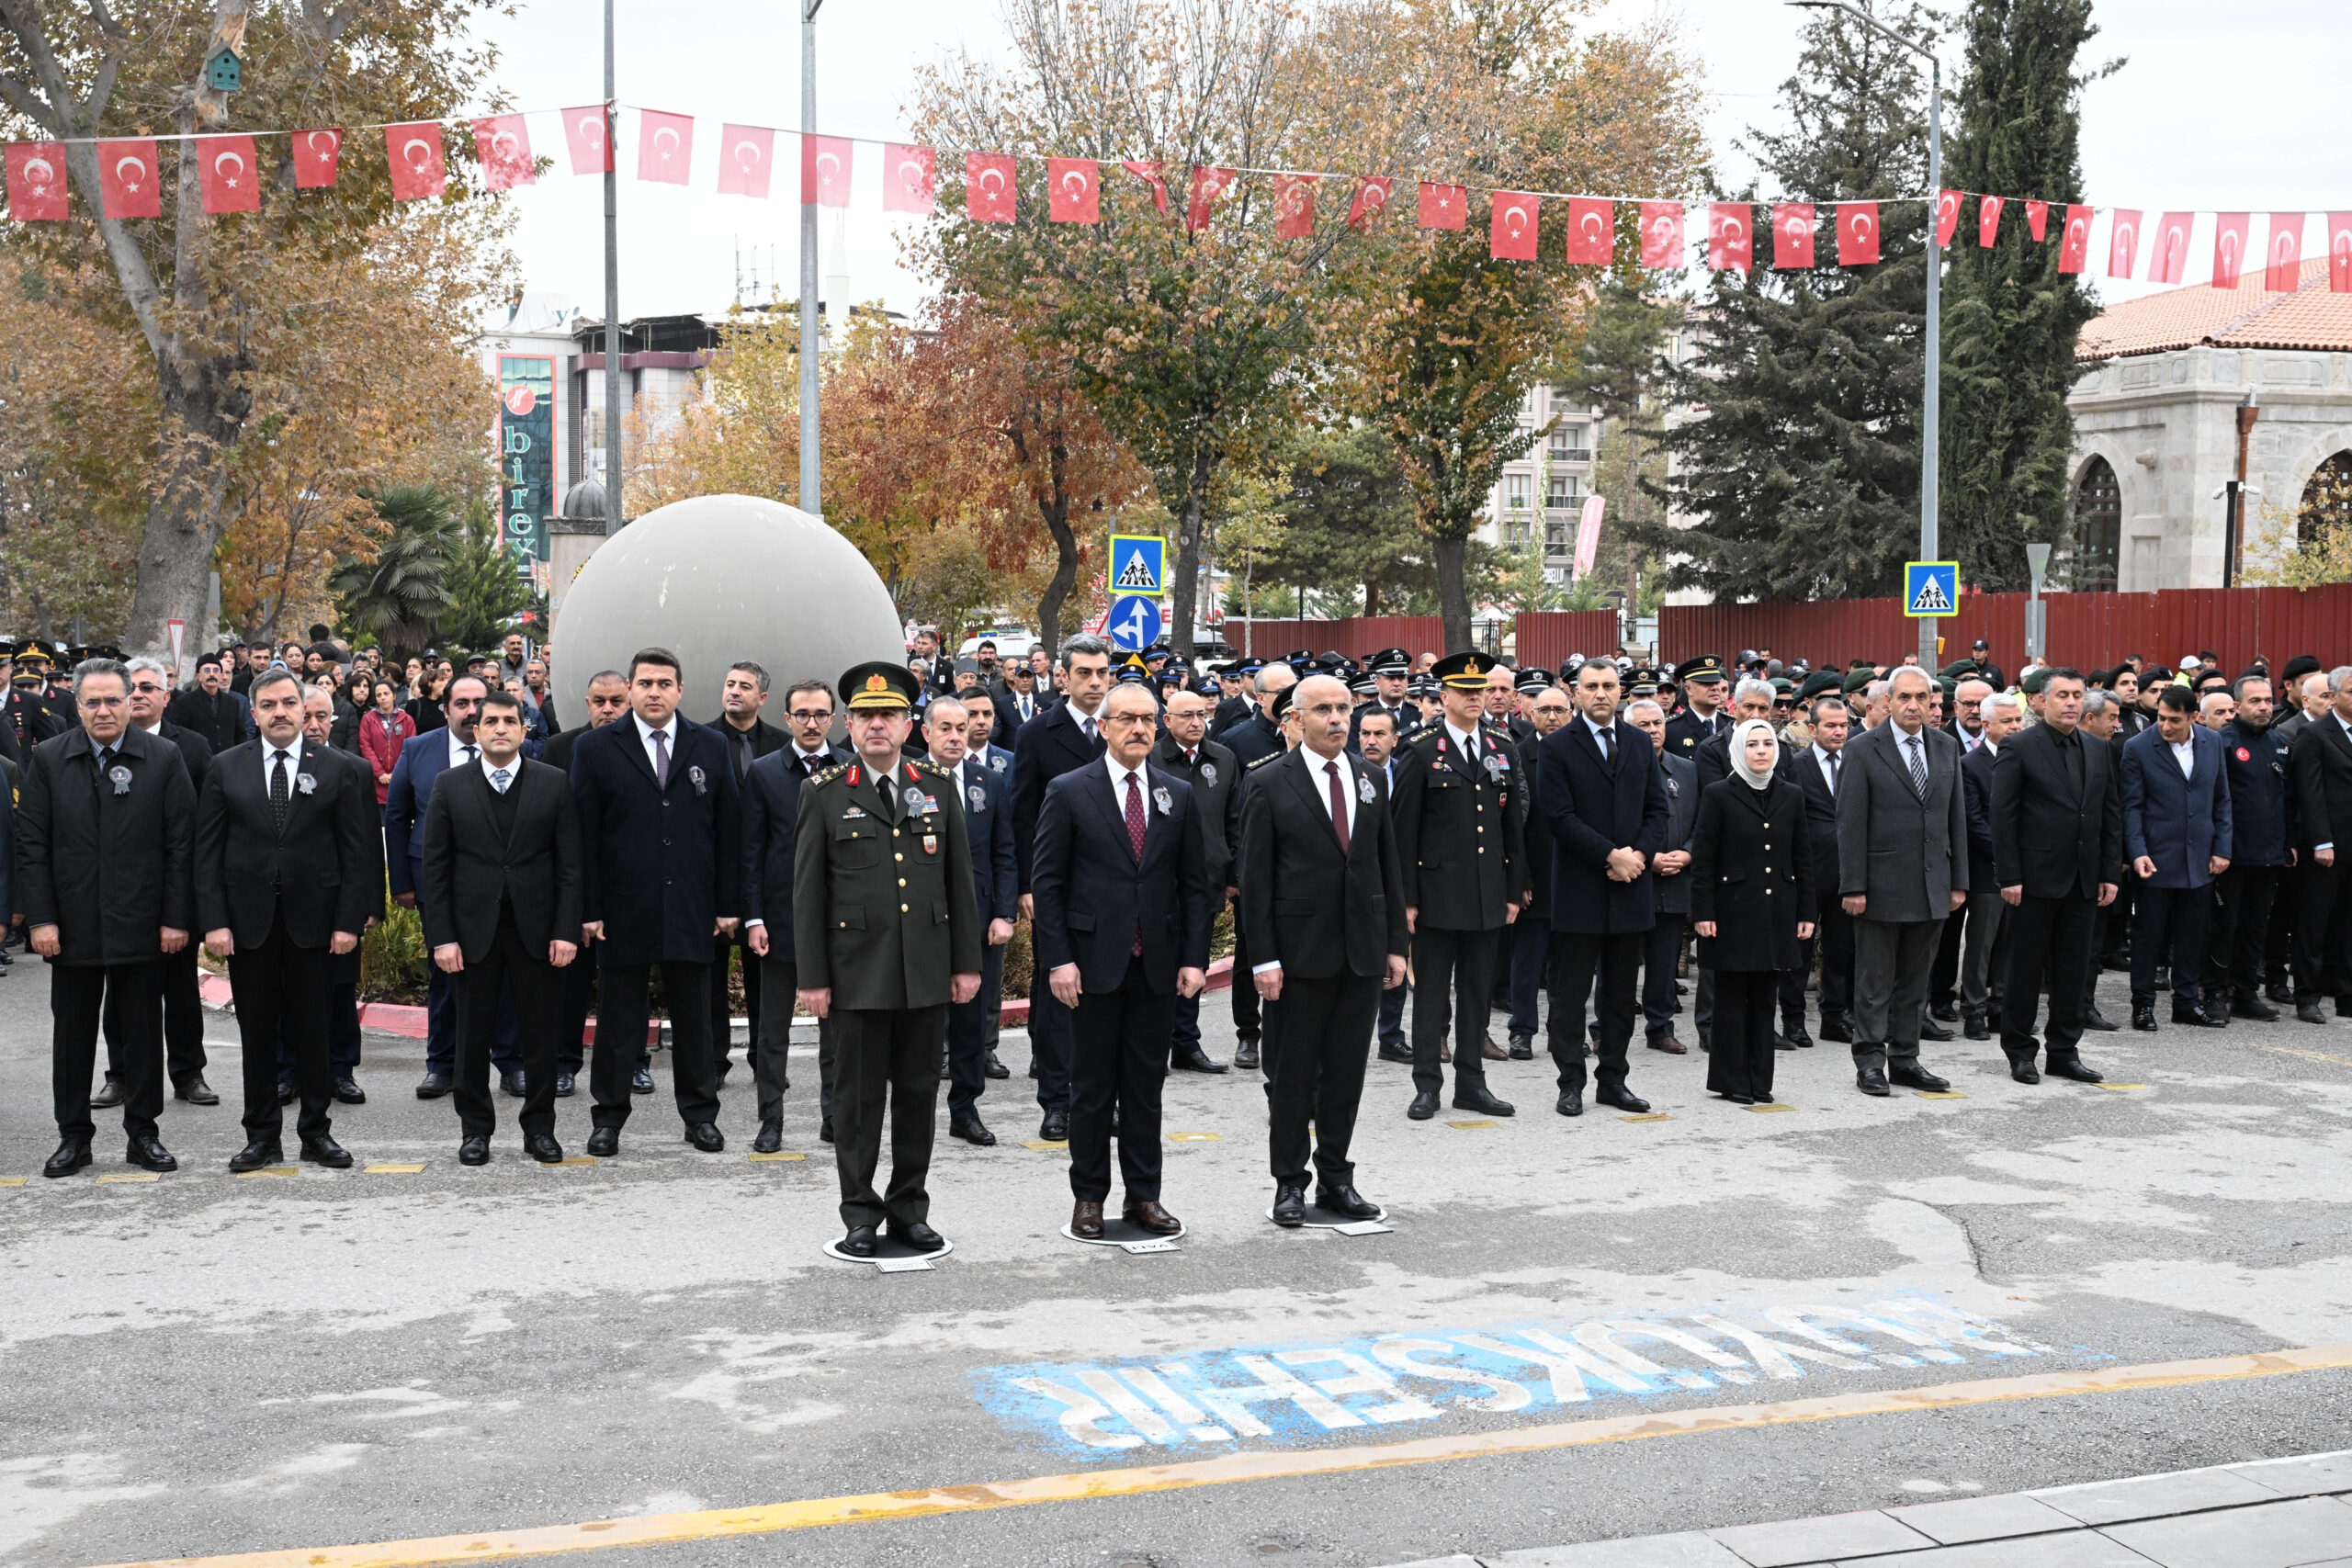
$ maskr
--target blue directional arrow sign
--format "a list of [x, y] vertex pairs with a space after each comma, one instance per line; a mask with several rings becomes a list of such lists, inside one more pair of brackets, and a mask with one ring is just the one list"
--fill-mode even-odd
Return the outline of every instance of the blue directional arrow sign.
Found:
[[1126, 651], [1143, 651], [1159, 637], [1163, 622], [1162, 612], [1159, 599], [1139, 594], [1129, 594], [1114, 599], [1111, 604], [1106, 620], [1106, 628], [1114, 647]]

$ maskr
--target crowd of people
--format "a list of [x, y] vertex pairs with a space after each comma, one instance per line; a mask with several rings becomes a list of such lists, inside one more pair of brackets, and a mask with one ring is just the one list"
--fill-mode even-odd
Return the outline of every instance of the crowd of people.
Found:
[[[834, 1146], [847, 1257], [937, 1249], [926, 1185], [941, 1083], [950, 1135], [986, 1147], [1006, 951], [1024, 923], [1032, 940], [1027, 1035], [1041, 1140], [1068, 1143], [1076, 1238], [1182, 1233], [1161, 1193], [1160, 1099], [1169, 1072], [1263, 1072], [1275, 1224], [1350, 1223], [1382, 1213], [1357, 1187], [1351, 1148], [1373, 1059], [1410, 1068], [1403, 1115], [1511, 1115], [1485, 1064], [1548, 1051], [1563, 1117], [1596, 1103], [1641, 1115], [1631, 1050], [1707, 1054], [1706, 1089], [1732, 1105], [1773, 1104], [1776, 1057], [1825, 1041], [1849, 1046], [1859, 1092], [1947, 1091], [1924, 1045], [1997, 1038], [2013, 1077], [2100, 1080], [2083, 1051], [2102, 967], [2129, 970], [2132, 1029], [2222, 1028], [2233, 1019], [2352, 1017], [2352, 908], [2337, 831], [2352, 832], [2352, 671], [2307, 657], [2227, 672], [2214, 654], [2084, 671], [2033, 661], [2011, 682], [1982, 645], [1947, 669], [1701, 655], [1665, 671], [1601, 656], [1547, 671], [1475, 652], [1241, 659], [1197, 671], [1164, 649], [1124, 655], [1087, 634], [1017, 660], [945, 658], [926, 632], [907, 658], [789, 684], [776, 726], [765, 669], [689, 671], [658, 647], [584, 682], [582, 721], [568, 728], [526, 640], [459, 661], [427, 654], [395, 672], [315, 629], [310, 643], [204, 656], [183, 691], [158, 661], [97, 649], [16, 649], [0, 757], [15, 784], [0, 874], [30, 950], [51, 961], [58, 1177], [90, 1164], [95, 1110], [121, 1106], [131, 1164], [173, 1169], [159, 1130], [164, 1091], [207, 1105], [197, 949], [226, 964], [243, 1048], [243, 1171], [281, 1161], [281, 1107], [296, 1102], [301, 1157], [347, 1167], [330, 1108], [357, 1102], [359, 945], [390, 898], [418, 910], [431, 965], [424, 1098], [453, 1098], [463, 1165], [489, 1160], [499, 1081], [534, 1159], [561, 1160], [555, 1106], [588, 1077], [591, 1156], [616, 1155], [637, 1098], [655, 1092], [647, 1042], [666, 1015], [673, 1100], [688, 1145], [715, 1153], [739, 970], [758, 1125], [754, 1152], [779, 1150], [795, 1014], [817, 1021], [820, 1135]], [[1234, 1056], [1214, 1060], [1200, 1028], [1220, 919], [1230, 913]], [[684, 717], [689, 679], [718, 684], [715, 722]]]

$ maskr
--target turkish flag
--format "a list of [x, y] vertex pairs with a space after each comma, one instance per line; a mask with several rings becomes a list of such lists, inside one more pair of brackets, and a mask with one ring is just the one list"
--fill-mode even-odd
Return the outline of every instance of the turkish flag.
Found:
[[1359, 176], [1347, 221], [1350, 228], [1357, 229], [1384, 214], [1393, 192], [1394, 179], [1389, 176]]
[[1528, 193], [1498, 190], [1490, 194], [1490, 254], [1493, 259], [1535, 260], [1537, 256], [1540, 197]]
[[1060, 223], [1070, 222], [1091, 224], [1099, 222], [1099, 165], [1095, 161], [1067, 158], [1047, 158], [1050, 221]]
[[2233, 289], [2239, 287], [2250, 231], [2250, 216], [2245, 212], [2230, 213], [2218, 213], [2212, 268], [2212, 285], [2217, 288]]
[[2068, 205], [2065, 210], [2058, 270], [2062, 275], [2084, 273], [2086, 269], [2089, 234], [2095, 210], [2089, 206]]
[[524, 116], [518, 113], [480, 118], [471, 123], [479, 159], [483, 171], [485, 189], [495, 191], [536, 184], [536, 173]]
[[1808, 269], [1815, 266], [1815, 207], [1806, 203], [1786, 203], [1774, 205], [1772, 217], [1774, 240], [1773, 264], [1776, 270]]
[[1936, 244], [1939, 247], [1948, 247], [1958, 224], [1962, 193], [1955, 190], [1943, 190], [1939, 196], [1936, 210]]
[[[2331, 292], [2352, 293], [2352, 212], [2331, 212], [2328, 216], [2328, 253]], [[11, 191], [15, 186], [15, 171], [12, 164], [10, 174]]]
[[846, 209], [850, 204], [854, 161], [854, 143], [851, 139], [804, 134], [800, 137], [801, 155], [800, 196], [801, 204]]
[[2037, 243], [2043, 243], [2046, 238], [2047, 217], [2050, 204], [2040, 200], [2028, 200], [2024, 203], [2030, 236]]
[[933, 148], [886, 143], [885, 161], [884, 211], [925, 214], [935, 211], [936, 173], [936, 152]]
[[1838, 205], [1838, 262], [1840, 265], [1873, 265], [1881, 260], [1881, 220], [1877, 202], [1848, 202]]
[[1997, 196], [1987, 195], [1980, 197], [1977, 221], [1980, 248], [1993, 248], [1996, 241], [1999, 223], [2004, 199]]
[[387, 126], [384, 130], [393, 195], [401, 201], [437, 197], [446, 191], [447, 171], [441, 128], [437, 122], [426, 121]]
[[259, 210], [260, 184], [257, 175], [257, 155], [254, 138], [248, 135], [217, 135], [198, 137], [197, 146], [203, 207], [206, 213], [251, 212]]
[[1234, 169], [1195, 165], [1191, 172], [1187, 217], [1188, 231], [1200, 231], [1209, 227], [1214, 205], [1232, 188], [1237, 176]]
[[1424, 181], [1419, 184], [1419, 223], [1421, 229], [1463, 230], [1466, 220], [1466, 187], [1457, 185], [1446, 185]]
[[2143, 215], [2140, 211], [2132, 209], [2115, 209], [2111, 220], [2109, 274], [2110, 277], [2128, 279], [2132, 276]]
[[1613, 257], [1613, 202], [1605, 199], [1578, 197], [1570, 198], [1566, 258], [1571, 264], [1609, 265]]
[[1645, 201], [1640, 204], [1641, 243], [1640, 265], [1646, 269], [1676, 269], [1685, 265], [1687, 247], [1685, 209], [1680, 203]]
[[641, 108], [639, 121], [640, 148], [637, 177], [639, 181], [686, 185], [689, 180], [695, 119], [691, 116]]
[[322, 188], [333, 186], [336, 182], [342, 131], [324, 128], [296, 131], [290, 139], [297, 188]]
[[1294, 239], [1312, 237], [1316, 220], [1315, 187], [1318, 175], [1300, 174], [1281, 174], [1274, 176], [1273, 190], [1277, 218], [1276, 230], [1278, 238]]
[[968, 152], [966, 161], [967, 217], [977, 221], [1010, 223], [1014, 220], [1016, 179], [1014, 157], [1011, 154]]
[[102, 140], [97, 143], [103, 214], [112, 219], [160, 216], [160, 182], [155, 141], [151, 139]]
[[1158, 213], [1164, 217], [1169, 209], [1169, 199], [1162, 162], [1158, 160], [1144, 161], [1124, 161], [1121, 165], [1123, 170], [1144, 183], [1150, 188]]
[[2301, 288], [2301, 248], [2305, 213], [2271, 213], [2266, 252], [2266, 291], [2295, 293]]
[[771, 195], [775, 130], [769, 128], [729, 123], [722, 125], [717, 192], [765, 199]]
[[1711, 204], [1709, 235], [1709, 265], [1715, 270], [1748, 271], [1753, 260], [1752, 209], [1746, 203], [1720, 202]]
[[572, 172], [576, 175], [613, 172], [615, 165], [607, 107], [602, 104], [568, 108], [561, 112]]
[[10, 142], [6, 149], [6, 187], [9, 217], [19, 221], [64, 220], [68, 215], [68, 191], [64, 149], [61, 141]]
[[2148, 281], [2177, 285], [2181, 283], [2194, 221], [2194, 214], [2189, 212], [2168, 212], [2163, 215], [2151, 246]]

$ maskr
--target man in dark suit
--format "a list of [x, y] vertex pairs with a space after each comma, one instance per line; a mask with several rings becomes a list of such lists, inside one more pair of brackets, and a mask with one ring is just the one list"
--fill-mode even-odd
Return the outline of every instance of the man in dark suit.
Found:
[[[597, 943], [582, 941], [574, 961], [558, 973], [560, 1019], [557, 1040], [556, 1098], [570, 1098], [576, 1090], [576, 1077], [587, 1061], [586, 1023], [597, 986]], [[547, 742], [539, 760], [569, 774], [574, 749], [584, 735], [615, 722], [629, 713], [628, 682], [619, 671], [607, 670], [593, 675], [586, 687], [584, 703], [587, 723], [560, 732]], [[650, 1094], [655, 1089], [650, 1070], [650, 1050], [640, 1042], [631, 1078], [632, 1093]]]
[[[1234, 863], [1238, 828], [1239, 764], [1228, 748], [1206, 738], [1210, 711], [1208, 698], [1200, 693], [1180, 689], [1169, 697], [1163, 714], [1166, 733], [1153, 751], [1152, 765], [1182, 779], [1192, 788], [1198, 810], [1212, 912], [1223, 908], [1235, 892]], [[1199, 1024], [1200, 995], [1178, 998], [1171, 1038], [1171, 1066], [1178, 1069], [1214, 1074], [1227, 1073], [1227, 1066], [1208, 1056], [1203, 1048]]]
[[1967, 823], [1958, 742], [1926, 722], [1936, 682], [1917, 666], [1901, 666], [1890, 676], [1888, 721], [1846, 745], [1838, 793], [1840, 893], [1846, 912], [1857, 920], [1853, 1053], [1860, 1092], [1883, 1098], [1894, 1084], [1930, 1092], [1947, 1089], [1950, 1082], [1925, 1068], [1917, 1056], [1929, 974], [1945, 919], [1964, 903], [1968, 886]]
[[2171, 954], [2173, 993], [2171, 1021], [2203, 1027], [2225, 1026], [2226, 1011], [2204, 1008], [2200, 993], [2207, 920], [2213, 879], [2229, 869], [2233, 827], [2232, 806], [2219, 734], [2196, 723], [2196, 697], [2188, 687], [2168, 682], [2159, 693], [2156, 725], [2125, 743], [2120, 784], [2125, 852], [2140, 879], [2132, 942], [2132, 1028], [2154, 1032], [2155, 972], [2160, 956]]
[[554, 1134], [557, 972], [575, 960], [582, 920], [582, 848], [573, 797], [562, 771], [521, 756], [528, 718], [521, 699], [499, 692], [487, 696], [476, 718], [481, 761], [444, 780], [435, 793], [426, 821], [424, 897], [436, 929], [450, 937], [431, 953], [435, 966], [457, 977], [459, 1043], [455, 1097], [460, 1125], [460, 1164], [486, 1165], [496, 1115], [489, 1087], [489, 1062], [503, 1003], [510, 998], [519, 1021], [526, 1091], [519, 1117], [526, 1152], [541, 1164], [560, 1163], [564, 1154]]
[[949, 1134], [982, 1147], [998, 1141], [978, 1115], [977, 1105], [989, 1075], [988, 1032], [990, 1010], [1000, 1005], [1002, 962], [1018, 910], [1008, 777], [969, 749], [969, 730], [988, 710], [985, 702], [944, 696], [927, 705], [925, 722], [931, 761], [940, 768], [963, 800], [971, 858], [975, 908], [986, 929], [981, 988], [968, 1002], [950, 1004], [944, 1071], [949, 1084]]
[[[1096, 636], [1080, 635], [1062, 643], [1059, 659], [1067, 687], [1066, 699], [1044, 710], [1022, 730], [1017, 745], [1010, 797], [1022, 917], [1035, 919], [1031, 884], [1034, 839], [1046, 785], [1061, 774], [1099, 761], [1104, 750], [1097, 716], [1110, 683], [1110, 647]], [[1071, 1035], [1068, 1010], [1053, 995], [1042, 966], [1034, 966], [1029, 1032], [1041, 1114], [1040, 1140], [1059, 1141], [1068, 1136]]]
[[731, 935], [740, 927], [741, 825], [737, 781], [724, 739], [676, 712], [684, 683], [676, 657], [664, 649], [640, 649], [628, 669], [632, 716], [590, 733], [576, 748], [570, 775], [583, 849], [582, 930], [600, 943], [599, 1021], [592, 1065], [593, 1129], [586, 1147], [593, 1156], [613, 1156], [632, 1107], [631, 1061], [648, 1033], [651, 966], [662, 966], [664, 1005], [672, 1026], [673, 1090], [688, 1144], [705, 1154], [724, 1149], [710, 1032], [713, 938]]
[[46, 1178], [64, 1177], [89, 1165], [95, 1131], [88, 1103], [103, 1006], [108, 992], [121, 991], [123, 1105], [129, 1162], [154, 1171], [175, 1169], [176, 1162], [156, 1137], [164, 1082], [159, 1001], [160, 959], [186, 945], [196, 917], [191, 862], [195, 797], [179, 749], [129, 725], [128, 674], [117, 660], [93, 659], [81, 664], [74, 682], [81, 726], [38, 746], [20, 772], [16, 822], [16, 907], [28, 924], [30, 950], [51, 961], [53, 1111], [62, 1140], [41, 1172]]
[[1209, 728], [1210, 739], [1221, 739], [1226, 729], [1249, 718], [1254, 707], [1249, 694], [1250, 681], [1263, 665], [1255, 660], [1244, 659], [1211, 667], [1219, 687]]
[[[727, 742], [740, 794], [752, 763], [788, 745], [787, 733], [760, 716], [769, 697], [770, 677], [763, 665], [744, 660], [730, 666], [723, 679], [721, 720], [709, 728]], [[746, 1063], [752, 1062], [762, 1013], [762, 977], [756, 957], [746, 949], [740, 928], [736, 936], [714, 939], [711, 1028], [716, 1077], [722, 1086], [731, 1068], [731, 1005], [727, 979], [739, 948], [745, 951], [741, 965], [747, 1018]]]
[[[1236, 763], [1245, 773], [1253, 765], [1289, 750], [1275, 704], [1280, 695], [1296, 683], [1296, 672], [1286, 663], [1273, 661], [1253, 666], [1244, 661], [1249, 694], [1247, 712], [1227, 723], [1222, 719], [1212, 729], [1212, 738], [1232, 753]], [[1236, 982], [1230, 988], [1230, 1003], [1238, 1040], [1232, 1066], [1245, 1070], [1260, 1067], [1265, 1024], [1257, 988]], [[1234, 969], [1238, 975], [1250, 965], [1246, 902], [1236, 901]]]
[[2352, 1017], [2352, 665], [2331, 669], [2324, 678], [2330, 706], [2315, 712], [2292, 747], [2290, 767], [2294, 796], [2299, 858], [2293, 970], [2295, 1013], [2302, 1022], [2324, 1022], [2320, 999], [2333, 994], [2337, 1019]]
[[1821, 954], [1821, 984], [1818, 1007], [1821, 1041], [1852, 1044], [1851, 1008], [1854, 968], [1854, 930], [1851, 918], [1845, 913], [1839, 891], [1837, 789], [1844, 770], [1843, 753], [1852, 731], [1852, 711], [1841, 696], [1824, 693], [1814, 699], [1810, 723], [1811, 744], [1794, 757], [1791, 770], [1806, 802], [1806, 822], [1816, 897], [1814, 937], [1800, 945], [1804, 960], [1802, 968], [1809, 973], [1816, 944]]
[[1024, 661], [1005, 664], [1001, 677], [989, 687], [989, 696], [999, 721], [996, 728], [1004, 736], [1008, 750], [1017, 750], [1019, 732], [1036, 717], [1049, 700], [1036, 691], [1034, 672]]
[[199, 654], [197, 663], [195, 683], [169, 698], [168, 717], [175, 724], [201, 737], [214, 755], [245, 740], [253, 732], [248, 693], [241, 694], [228, 688], [220, 654]]
[[[365, 1104], [367, 1097], [356, 1079], [365, 1041], [359, 1019], [358, 986], [362, 976], [365, 929], [379, 924], [385, 913], [386, 873], [379, 807], [376, 797], [372, 768], [363, 763], [345, 782], [356, 797], [356, 806], [369, 826], [364, 837], [366, 863], [359, 874], [365, 889], [361, 942], [346, 953], [328, 954], [329, 1010], [327, 1049], [334, 1100], [342, 1104]], [[324, 689], [311, 684], [303, 693], [302, 735], [307, 748], [322, 752], [328, 749], [334, 718], [333, 700]], [[277, 1092], [280, 1105], [291, 1103], [298, 1092], [295, 1044], [282, 1023], [277, 1055]]]
[[1124, 682], [1107, 694], [1100, 712], [1107, 747], [1102, 763], [1065, 773], [1047, 785], [1033, 849], [1032, 885], [1036, 912], [1036, 963], [1073, 1020], [1072, 1094], [1069, 1136], [1073, 1235], [1100, 1240], [1111, 1179], [1111, 1145], [1115, 1113], [1126, 1221], [1153, 1235], [1175, 1235], [1182, 1226], [1160, 1203], [1160, 1105], [1177, 996], [1196, 996], [1204, 986], [1211, 916], [1199, 806], [1187, 784], [1148, 764], [1155, 739], [1157, 705], [1143, 685]]
[[1532, 1060], [1533, 1036], [1539, 1025], [1538, 1004], [1550, 973], [1550, 897], [1552, 842], [1540, 806], [1535, 761], [1537, 743], [1573, 718], [1573, 705], [1566, 688], [1551, 685], [1548, 680], [1529, 702], [1532, 739], [1519, 743], [1517, 772], [1527, 798], [1523, 825], [1524, 876], [1531, 897], [1505, 938], [1500, 965], [1506, 972], [1510, 1001], [1508, 1055], [1513, 1060]]
[[249, 693], [260, 735], [217, 757], [198, 808], [193, 874], [205, 945], [229, 964], [243, 1058], [245, 1146], [229, 1162], [233, 1172], [278, 1164], [282, 1156], [278, 1059], [281, 1035], [290, 1043], [300, 1109], [297, 1127], [302, 1158], [332, 1168], [347, 1168], [354, 1161], [331, 1135], [330, 956], [356, 951], [374, 897], [368, 814], [350, 775], [366, 769], [349, 754], [307, 743], [302, 732], [304, 689], [289, 671], [275, 669], [257, 678]]
[[2268, 933], [2278, 885], [2291, 859], [2288, 779], [2290, 742], [2276, 732], [2271, 681], [2252, 671], [2233, 683], [2235, 715], [2221, 733], [2233, 818], [2232, 863], [2216, 886], [2204, 972], [2203, 998], [2207, 1013], [2267, 1021], [2278, 1020], [2278, 1010], [2262, 997]]
[[1238, 722], [1216, 731], [1214, 738], [1234, 753], [1237, 761], [1244, 767], [1265, 757], [1279, 754], [1288, 749], [1273, 705], [1276, 695], [1297, 682], [1296, 673], [1287, 663], [1267, 663], [1250, 676], [1255, 710]]
[[[1968, 822], [1970, 891], [1955, 977], [1960, 1016], [1967, 1040], [1981, 1041], [1991, 1039], [1990, 1017], [2000, 1008], [2006, 975], [2007, 946], [2002, 937], [2007, 903], [2002, 899], [1991, 823], [1994, 779], [1999, 748], [2018, 728], [2022, 704], [2013, 694], [1989, 693], [1977, 699], [1978, 730], [1961, 764]], [[1938, 974], [1942, 974], [1943, 954], [1939, 951]]]
[[1296, 684], [1302, 746], [1253, 770], [1242, 801], [1238, 878], [1247, 922], [1254, 933], [1248, 984], [1282, 1011], [1280, 1047], [1272, 1059], [1270, 1156], [1276, 1190], [1272, 1217], [1282, 1226], [1303, 1224], [1310, 1153], [1317, 1178], [1316, 1208], [1346, 1220], [1370, 1219], [1382, 1212], [1357, 1190], [1351, 1154], [1379, 989], [1403, 984], [1409, 937], [1396, 828], [1387, 809], [1384, 775], [1347, 750], [1350, 695], [1337, 679], [1317, 675]]
[[[1375, 775], [1382, 787], [1383, 801], [1394, 801], [1398, 733], [1393, 716], [1381, 713], [1355, 729], [1352, 748], [1363, 761], [1365, 771]], [[1379, 990], [1375, 1028], [1378, 1059], [1410, 1066], [1414, 1057], [1405, 1030], [1405, 1008], [1412, 990], [1409, 979], [1404, 984]], [[1245, 975], [1235, 983], [1236, 994], [1250, 988]], [[1408, 704], [1408, 712], [1418, 724], [1418, 708]], [[1237, 901], [1237, 921], [1241, 918]], [[1243, 967], [1237, 958], [1236, 970]]]
[[1657, 924], [1653, 858], [1667, 848], [1671, 809], [1653, 739], [1617, 717], [1620, 675], [1611, 662], [1596, 659], [1579, 667], [1575, 690], [1578, 716], [1539, 745], [1538, 792], [1553, 838], [1554, 1005], [1547, 1037], [1561, 1091], [1555, 1106], [1560, 1115], [1580, 1116], [1587, 1077], [1584, 1056], [1586, 1002], [1592, 996], [1600, 1022], [1595, 1100], [1637, 1114], [1650, 1108], [1626, 1088], [1627, 1054], [1636, 1010], [1635, 980], [1648, 934]]
[[[1991, 824], [2010, 946], [2000, 1040], [2014, 1078], [2037, 1083], [2036, 1050], [2044, 1050], [2049, 1073], [2088, 1083], [2101, 1080], [2078, 1056], [2093, 973], [2090, 968], [2096, 912], [2114, 902], [2122, 853], [2121, 809], [2113, 752], [2106, 741], [2081, 726], [2085, 684], [2077, 671], [2056, 667], [2044, 679], [2042, 720], [2006, 738], [1995, 761]], [[2046, 967], [2052, 1001], [2045, 1043], [2038, 1047], [2032, 1030]]]
[[1650, 860], [1657, 921], [1644, 938], [1640, 1000], [1647, 1048], [1673, 1055], [1687, 1054], [1688, 1048], [1675, 1033], [1677, 965], [1690, 911], [1689, 872], [1700, 796], [1693, 763], [1667, 750], [1667, 719], [1657, 698], [1643, 694], [1627, 705], [1623, 722], [1651, 737], [1662, 770], [1669, 813], [1664, 848]]

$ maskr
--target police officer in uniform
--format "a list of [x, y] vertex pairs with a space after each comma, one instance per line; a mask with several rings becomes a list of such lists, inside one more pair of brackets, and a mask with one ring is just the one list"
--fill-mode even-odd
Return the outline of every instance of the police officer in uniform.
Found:
[[[878, 1226], [887, 1220], [893, 1237], [921, 1254], [939, 1251], [944, 1240], [928, 1224], [927, 1171], [931, 1157], [939, 1074], [950, 1004], [969, 1002], [980, 988], [983, 943], [961, 795], [949, 772], [901, 754], [919, 687], [909, 670], [877, 661], [851, 668], [840, 680], [857, 759], [819, 773], [801, 788], [796, 833], [793, 911], [799, 1000], [814, 1016], [836, 1021], [833, 1122], [845, 1235], [839, 1249], [854, 1258], [876, 1255]], [[887, 1105], [893, 1165], [887, 1194], [877, 1195], [874, 1183]]]
[[1681, 662], [1673, 671], [1674, 684], [1681, 689], [1688, 705], [1668, 721], [1666, 753], [1695, 762], [1698, 748], [1717, 734], [1729, 731], [1732, 719], [1721, 710], [1729, 690], [1728, 678], [1720, 659], [1713, 655], [1703, 655]]
[[1389, 648], [1370, 655], [1365, 661], [1374, 687], [1372, 700], [1357, 706], [1351, 716], [1348, 750], [1361, 750], [1360, 729], [1364, 716], [1384, 711], [1391, 716], [1397, 734], [1421, 722], [1419, 709], [1410, 703], [1408, 694], [1411, 658], [1402, 648]]

